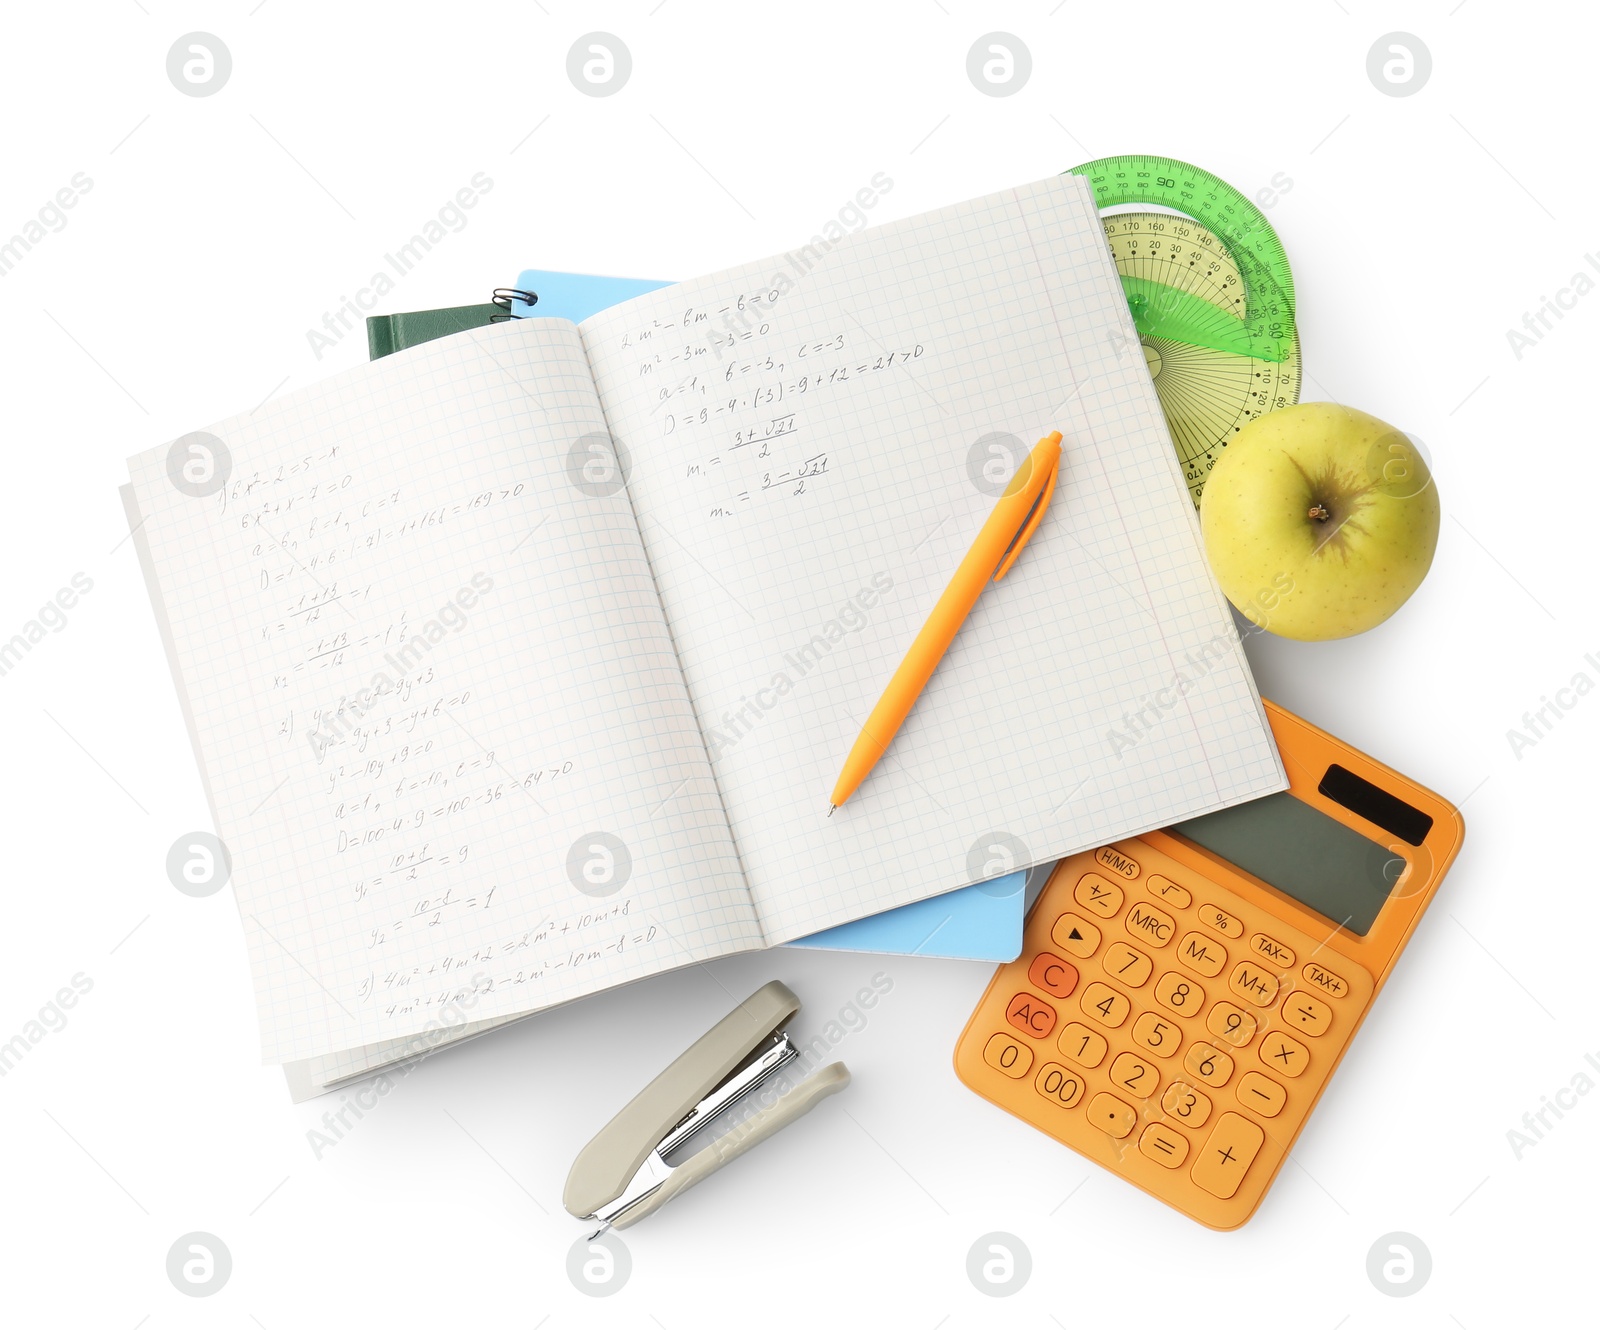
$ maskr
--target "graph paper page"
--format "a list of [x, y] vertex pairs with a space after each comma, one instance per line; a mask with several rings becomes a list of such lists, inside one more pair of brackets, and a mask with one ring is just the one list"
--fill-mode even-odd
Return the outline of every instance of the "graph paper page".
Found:
[[525, 1012], [761, 940], [626, 491], [610, 485], [589, 444], [605, 427], [576, 328], [558, 320], [525, 320], [444, 338], [282, 397], [188, 439], [229, 453], [224, 488], [198, 498], [175, 485], [166, 447], [132, 458], [129, 467], [174, 658], [248, 941], [266, 1061], [303, 1059]]
[[[633, 457], [635, 507], [766, 938], [776, 943], [1026, 865], [1284, 788], [1285, 779], [1228, 610], [1204, 563], [1196, 520], [1086, 182], [1070, 175], [858, 233], [643, 296], [580, 325], [609, 425]], [[851, 800], [829, 819], [829, 794], [857, 732], [1008, 479], [1017, 453], [1054, 428], [1064, 435], [1063, 469], [1052, 507], [1015, 568], [984, 594], [889, 751]]]

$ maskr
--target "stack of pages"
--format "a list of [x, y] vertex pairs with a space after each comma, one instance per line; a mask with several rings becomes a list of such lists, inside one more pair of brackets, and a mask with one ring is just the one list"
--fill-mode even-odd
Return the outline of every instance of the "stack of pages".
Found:
[[[1286, 784], [1230, 615], [1205, 566], [1192, 509], [1086, 182], [1067, 175], [663, 289], [583, 320], [520, 319], [403, 350], [131, 459], [126, 499], [243, 921], [258, 1004], [262, 1052], [305, 1091], [333, 1084], [463, 1035], [643, 976], [801, 937], [992, 876], [995, 844], [1019, 867], [1255, 798]], [[1053, 428], [1065, 435], [1061, 483], [1024, 559], [983, 597], [889, 752], [849, 804], [828, 817], [828, 793], [857, 731], [993, 504], [1006, 460]]]

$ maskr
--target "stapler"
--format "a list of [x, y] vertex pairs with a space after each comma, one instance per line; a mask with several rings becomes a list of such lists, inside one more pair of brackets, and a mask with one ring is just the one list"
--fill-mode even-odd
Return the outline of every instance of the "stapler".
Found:
[[799, 1011], [800, 1001], [784, 983], [774, 981], [757, 990], [650, 1082], [579, 1153], [568, 1176], [562, 1201], [575, 1217], [599, 1221], [597, 1233], [631, 1226], [849, 1084], [850, 1074], [843, 1063], [832, 1063], [769, 1103], [724, 1132], [686, 1156], [683, 1147], [720, 1116], [738, 1105], [801, 1054], [782, 1027]]

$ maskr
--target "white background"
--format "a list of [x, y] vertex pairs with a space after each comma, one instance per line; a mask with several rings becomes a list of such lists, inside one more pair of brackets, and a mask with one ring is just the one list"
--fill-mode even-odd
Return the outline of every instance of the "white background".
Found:
[[[312, 5], [304, 1], [10, 3], [0, 50], [0, 240], [82, 171], [94, 187], [0, 282], [5, 436], [0, 639], [81, 571], [94, 589], [0, 684], [5, 829], [0, 1042], [13, 1036], [80, 972], [94, 987], [0, 1082], [4, 1161], [0, 1314], [7, 1323], [118, 1326], [500, 1325], [894, 1324], [1507, 1325], [1537, 1310], [1592, 1320], [1592, 1215], [1600, 1094], [1580, 1098], [1519, 1160], [1506, 1134], [1598, 1056], [1593, 759], [1600, 702], [1592, 693], [1519, 760], [1506, 733], [1597, 654], [1592, 380], [1600, 297], [1586, 296], [1519, 360], [1506, 335], [1600, 248], [1591, 152], [1596, 25], [1578, 6], [1322, 1], [1221, 10], [1186, 4], [712, 4]], [[1237, 1234], [1209, 1233], [983, 1102], [955, 1082], [949, 1054], [989, 966], [776, 951], [674, 975], [584, 1002], [424, 1063], [318, 1158], [307, 1138], [330, 1102], [290, 1106], [278, 1070], [260, 1067], [240, 925], [229, 891], [196, 901], [169, 885], [167, 847], [209, 819], [116, 494], [126, 456], [366, 358], [359, 331], [317, 360], [305, 336], [478, 171], [495, 188], [384, 302], [387, 310], [477, 301], [527, 266], [657, 277], [689, 276], [802, 243], [880, 170], [895, 181], [872, 220], [911, 214], [1123, 151], [1161, 152], [1206, 166], [1251, 194], [1283, 176], [1269, 212], [1295, 264], [1308, 398], [1347, 401], [1413, 431], [1431, 448], [1445, 513], [1435, 569], [1413, 602], [1381, 629], [1340, 644], [1249, 643], [1262, 692], [1464, 804], [1467, 846], [1259, 1215]], [[559, 1201], [576, 1150], [657, 1069], [758, 983], [782, 976], [806, 1002], [797, 1029], [812, 1035], [881, 969], [894, 987], [837, 1049], [857, 1075], [848, 1092], [626, 1235], [633, 1275], [612, 1297], [583, 1297], [564, 1272], [579, 1226]], [[980, 96], [964, 72], [969, 46], [997, 28], [1027, 43], [1034, 72], [1013, 97]], [[596, 29], [628, 44], [634, 73], [613, 97], [580, 96], [564, 73], [567, 48]], [[164, 1271], [168, 1247], [194, 1229], [224, 1240], [234, 1273], [213, 1297], [184, 1297]], [[164, 72], [168, 47], [198, 29], [230, 48], [233, 75], [215, 96], [180, 96]], [[965, 1274], [968, 1248], [1000, 1229], [1031, 1250], [1032, 1279], [1006, 1299], [983, 1297]], [[1365, 1274], [1368, 1248], [1400, 1229], [1432, 1251], [1432, 1279], [1410, 1298], [1383, 1296]], [[1399, 29], [1432, 51], [1432, 79], [1411, 97], [1382, 96], [1365, 74], [1369, 47]]]

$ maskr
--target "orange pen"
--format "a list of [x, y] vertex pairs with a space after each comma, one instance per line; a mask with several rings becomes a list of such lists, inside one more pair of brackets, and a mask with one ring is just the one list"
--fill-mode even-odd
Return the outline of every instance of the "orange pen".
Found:
[[1051, 500], [1059, 470], [1062, 436], [1058, 430], [1041, 439], [1008, 484], [863, 726], [845, 762], [832, 793], [830, 813], [850, 797], [884, 753], [989, 581], [999, 581], [1009, 570], [1040, 523]]

